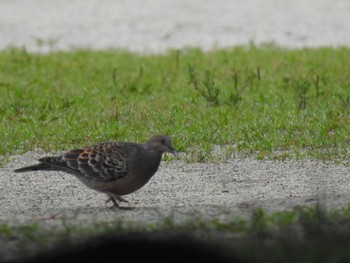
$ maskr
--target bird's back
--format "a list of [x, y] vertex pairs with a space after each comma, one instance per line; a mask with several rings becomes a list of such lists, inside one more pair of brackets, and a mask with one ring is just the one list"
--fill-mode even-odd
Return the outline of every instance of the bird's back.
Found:
[[136, 163], [139, 163], [144, 150], [140, 144], [124, 142], [108, 142], [97, 144], [87, 147], [72, 150], [67, 152], [61, 156], [55, 157], [46, 157], [39, 160], [40, 162], [51, 165], [52, 169], [64, 171], [75, 175], [79, 177], [83, 176], [96, 181], [112, 181], [120, 178], [126, 176]]

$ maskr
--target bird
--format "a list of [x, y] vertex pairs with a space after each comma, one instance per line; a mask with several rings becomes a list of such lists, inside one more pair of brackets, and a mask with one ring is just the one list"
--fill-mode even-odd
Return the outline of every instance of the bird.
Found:
[[73, 175], [89, 188], [107, 194], [108, 199], [105, 203], [112, 202], [112, 207], [119, 207], [120, 202], [129, 202], [121, 196], [132, 193], [145, 185], [158, 170], [163, 154], [167, 152], [172, 154], [176, 157], [178, 154], [174, 148], [170, 137], [165, 135], [155, 135], [142, 144], [133, 142], [119, 142], [111, 141], [102, 143], [98, 143], [93, 145], [70, 150], [61, 155], [53, 156], [49, 156], [38, 159], [39, 163], [14, 170], [14, 172], [18, 173], [38, 171], [62, 171], [67, 173]]

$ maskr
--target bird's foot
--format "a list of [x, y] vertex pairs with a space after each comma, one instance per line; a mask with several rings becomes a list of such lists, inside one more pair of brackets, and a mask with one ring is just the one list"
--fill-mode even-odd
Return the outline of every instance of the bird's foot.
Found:
[[114, 205], [109, 208], [115, 208], [115, 207], [119, 208], [119, 204], [118, 203], [115, 199], [114, 197], [110, 196], [109, 197], [106, 201], [106, 203], [112, 202], [113, 204]]
[[122, 202], [127, 202], [129, 205], [129, 201], [125, 199], [119, 195], [109, 192], [107, 192], [108, 197], [109, 197], [106, 201], [106, 203], [111, 202], [113, 203], [113, 206], [110, 208], [116, 208], [114, 207], [120, 208], [119, 203]]

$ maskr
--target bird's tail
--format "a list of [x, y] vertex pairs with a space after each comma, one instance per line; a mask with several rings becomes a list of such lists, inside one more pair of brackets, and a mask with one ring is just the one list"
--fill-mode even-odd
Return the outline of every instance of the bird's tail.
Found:
[[14, 172], [18, 173], [34, 171], [43, 170], [48, 170], [52, 167], [48, 164], [43, 163], [39, 163], [35, 165], [34, 165], [21, 168], [17, 169], [14, 170]]

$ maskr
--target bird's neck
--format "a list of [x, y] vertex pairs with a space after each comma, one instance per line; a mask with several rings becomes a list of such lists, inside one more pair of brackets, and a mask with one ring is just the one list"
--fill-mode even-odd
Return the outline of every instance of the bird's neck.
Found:
[[148, 152], [148, 154], [146, 158], [144, 160], [146, 164], [145, 167], [146, 172], [153, 175], [158, 169], [161, 161], [162, 155], [162, 153], [154, 152]]

